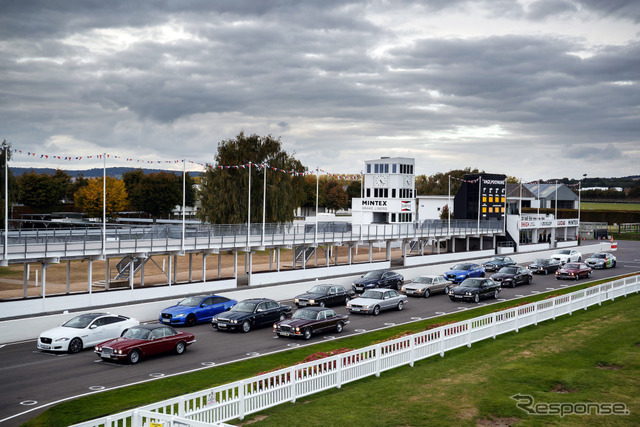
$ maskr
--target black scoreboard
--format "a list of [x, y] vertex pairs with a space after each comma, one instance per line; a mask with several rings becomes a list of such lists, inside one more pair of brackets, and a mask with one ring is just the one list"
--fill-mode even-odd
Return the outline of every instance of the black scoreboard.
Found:
[[486, 174], [468, 174], [464, 176], [463, 181], [454, 199], [454, 219], [478, 219], [478, 211], [480, 208], [480, 220], [501, 220], [504, 218], [506, 202], [505, 184], [506, 176], [501, 174]]

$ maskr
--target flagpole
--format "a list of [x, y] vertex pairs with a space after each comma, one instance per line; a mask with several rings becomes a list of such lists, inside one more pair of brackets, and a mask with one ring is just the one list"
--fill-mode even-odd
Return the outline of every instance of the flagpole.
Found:
[[503, 212], [504, 226], [504, 232], [506, 235], [506, 225], [507, 205], [507, 178], [505, 177], [504, 197], [504, 208]]
[[556, 220], [558, 219], [557, 216], [557, 198], [558, 184], [556, 179], [555, 185], [556, 183], [555, 194], [555, 211], [554, 215]]
[[103, 153], [103, 236], [103, 240], [102, 244], [103, 250], [103, 255], [106, 255], [106, 153]]
[[482, 176], [480, 175], [478, 179], [478, 200], [478, 212], [477, 229], [477, 233], [479, 236], [480, 232], [480, 221], [481, 201], [481, 190], [482, 180]]
[[314, 238], [314, 242], [317, 247], [317, 239], [318, 217], [318, 204], [319, 196], [318, 198], [319, 190], [319, 169], [317, 166], [316, 171], [316, 208], [315, 217]]
[[186, 163], [183, 158], [183, 186], [182, 193], [183, 191], [182, 198], [182, 240], [181, 249], [184, 253], [185, 245], [185, 227], [186, 205]]
[[264, 174], [263, 175], [263, 213], [262, 236], [261, 243], [263, 247], [264, 245], [265, 232], [266, 216], [266, 174], [267, 170], [266, 165], [262, 165]]
[[247, 225], [247, 249], [251, 248], [250, 247], [250, 221], [251, 199], [251, 167], [252, 163], [250, 160], [249, 164], [249, 168], [248, 189], [248, 196]]
[[5, 157], [5, 198], [4, 202], [5, 216], [5, 222], [4, 245], [4, 262], [8, 262], [7, 258], [8, 254], [8, 214], [9, 216], [8, 209], [8, 145], [3, 142], [3, 146]]
[[450, 228], [451, 222], [451, 186], [450, 188], [451, 177], [452, 176], [448, 175], [448, 209], [447, 213], [448, 227], [448, 232], [447, 236], [449, 237], [450, 236], [450, 232], [451, 226]]

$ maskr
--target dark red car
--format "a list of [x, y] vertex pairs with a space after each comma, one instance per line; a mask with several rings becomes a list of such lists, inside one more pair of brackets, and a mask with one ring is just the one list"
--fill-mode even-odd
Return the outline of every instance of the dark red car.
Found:
[[566, 264], [555, 273], [556, 279], [566, 279], [577, 280], [582, 277], [587, 278], [591, 276], [592, 269], [584, 263], [578, 263], [570, 262]]
[[188, 345], [196, 342], [194, 335], [190, 333], [180, 332], [167, 325], [157, 324], [134, 326], [124, 331], [121, 337], [103, 342], [95, 346], [95, 353], [99, 355], [103, 360], [125, 361], [131, 364], [135, 364], [139, 362], [141, 358], [163, 353], [172, 352], [179, 354], [185, 353]]
[[280, 321], [274, 324], [274, 331], [278, 336], [285, 337], [301, 337], [307, 340], [314, 334], [334, 330], [339, 333], [343, 330], [344, 326], [349, 323], [349, 319], [348, 315], [338, 314], [331, 309], [320, 307], [310, 307], [297, 310], [291, 318]]

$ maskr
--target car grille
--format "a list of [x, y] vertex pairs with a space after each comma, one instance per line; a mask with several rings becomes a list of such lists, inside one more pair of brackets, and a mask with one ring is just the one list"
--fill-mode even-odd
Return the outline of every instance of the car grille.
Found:
[[356, 308], [361, 309], [365, 307], [364, 305], [356, 304], [351, 304], [352, 309], [353, 308]]
[[448, 274], [447, 273], [446, 278], [450, 280], [455, 280], [456, 278], [457, 277], [453, 274]]
[[162, 318], [167, 319], [171, 319], [172, 317], [173, 316], [169, 313], [162, 313]]
[[557, 276], [563, 278], [568, 278], [572, 277], [569, 273], [563, 272], [559, 272]]
[[288, 333], [292, 333], [293, 332], [293, 328], [291, 326], [287, 325], [281, 325], [280, 327], [280, 331]]
[[217, 318], [217, 322], [220, 323], [230, 323], [230, 320], [228, 319], [221, 318]]
[[52, 343], [52, 339], [51, 338], [41, 337], [40, 336], [40, 341], [45, 344], [50, 344]]
[[503, 280], [503, 278], [493, 278], [491, 279], [495, 282], [502, 282]]
[[113, 348], [103, 347], [101, 351], [101, 354], [104, 355], [112, 355], [113, 353]]
[[309, 304], [309, 300], [307, 299], [299, 299], [298, 302], [299, 305], [307, 305]]

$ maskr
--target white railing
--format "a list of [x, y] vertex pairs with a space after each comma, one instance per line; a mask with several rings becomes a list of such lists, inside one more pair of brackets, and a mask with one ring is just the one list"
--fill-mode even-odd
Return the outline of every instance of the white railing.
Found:
[[397, 339], [344, 353], [331, 357], [290, 367], [172, 399], [75, 425], [79, 427], [106, 427], [128, 425], [134, 427], [147, 425], [156, 412], [156, 419], [177, 420], [183, 425], [199, 426], [215, 424], [239, 418], [287, 402], [294, 402], [299, 398], [332, 388], [339, 388], [344, 384], [407, 364], [413, 366], [415, 361], [438, 355], [444, 356], [447, 351], [465, 346], [469, 347], [476, 342], [509, 332], [579, 310], [585, 310], [590, 306], [640, 291], [640, 274], [555, 297], [443, 326]]

